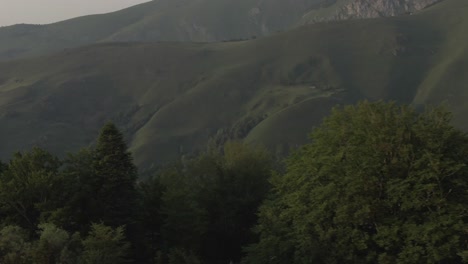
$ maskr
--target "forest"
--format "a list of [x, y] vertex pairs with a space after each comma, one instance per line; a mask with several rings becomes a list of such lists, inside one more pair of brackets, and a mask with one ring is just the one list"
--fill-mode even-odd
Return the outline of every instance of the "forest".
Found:
[[60, 158], [40, 147], [16, 153], [10, 159], [0, 163], [0, 264], [38, 263], [91, 264], [148, 263], [167, 264], [241, 264], [372, 263], [468, 263], [468, 134], [452, 125], [451, 113], [443, 107], [429, 107], [423, 110], [391, 102], [362, 102], [353, 105], [335, 107], [319, 126], [311, 129], [309, 143], [294, 150], [285, 158], [274, 156], [265, 148], [236, 141], [228, 141], [221, 146], [207, 146], [206, 151], [183, 157], [148, 174], [139, 173], [121, 131], [111, 122], [104, 125], [94, 144]]

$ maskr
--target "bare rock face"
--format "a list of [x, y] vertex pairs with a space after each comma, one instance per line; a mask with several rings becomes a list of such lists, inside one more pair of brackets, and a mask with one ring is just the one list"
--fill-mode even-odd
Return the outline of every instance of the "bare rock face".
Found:
[[303, 23], [307, 24], [319, 22], [330, 21], [365, 18], [388, 17], [406, 14], [410, 14], [421, 10], [442, 0], [343, 0], [336, 3], [333, 10], [321, 9], [312, 10], [312, 11], [303, 16]]

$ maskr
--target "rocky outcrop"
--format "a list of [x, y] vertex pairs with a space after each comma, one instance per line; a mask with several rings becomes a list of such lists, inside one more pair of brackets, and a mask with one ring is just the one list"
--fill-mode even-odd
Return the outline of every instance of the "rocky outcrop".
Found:
[[331, 8], [322, 8], [313, 10], [302, 17], [303, 24], [307, 24], [319, 22], [365, 18], [387, 17], [413, 13], [421, 10], [442, 0], [343, 0], [338, 2]]

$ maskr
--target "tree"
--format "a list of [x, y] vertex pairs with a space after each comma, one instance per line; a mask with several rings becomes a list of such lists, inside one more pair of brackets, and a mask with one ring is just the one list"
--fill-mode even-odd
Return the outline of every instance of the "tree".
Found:
[[6, 164], [1, 161], [0, 162], [0, 174], [5, 170], [7, 169], [7, 164]]
[[271, 159], [266, 152], [238, 142], [228, 142], [222, 151], [208, 151], [190, 161], [184, 166], [176, 166], [166, 170], [160, 175], [161, 181], [166, 189], [162, 196], [164, 223], [162, 230], [163, 238], [169, 248], [184, 250], [184, 252], [192, 252], [199, 257], [203, 263], [226, 263], [239, 261], [242, 255], [242, 245], [253, 242], [254, 236], [251, 231], [257, 220], [256, 214], [258, 207], [268, 192], [269, 188], [268, 178], [271, 174]]
[[139, 215], [138, 225], [144, 227], [144, 240], [146, 247], [145, 255], [149, 255], [151, 259], [155, 259], [157, 256], [157, 252], [160, 250], [163, 243], [161, 234], [161, 230], [164, 219], [162, 211], [163, 202], [162, 201], [162, 197], [165, 190], [164, 186], [161, 183], [159, 178], [155, 177], [151, 177], [146, 180], [138, 184], [138, 189], [140, 196], [140, 207], [142, 211]]
[[200, 203], [207, 213], [208, 227], [204, 240], [205, 245], [202, 254], [210, 263], [216, 263], [233, 261], [237, 262], [241, 260], [243, 246], [254, 241], [254, 235], [251, 231], [257, 220], [257, 210], [261, 203], [265, 199], [270, 187], [268, 180], [272, 171], [272, 161], [269, 154], [262, 149], [249, 146], [240, 142], [226, 142], [222, 153], [208, 153], [200, 157], [192, 169], [193, 176], [199, 177], [202, 181], [198, 194]]
[[183, 250], [182, 250], [175, 248], [170, 251], [168, 255], [168, 264], [200, 264], [201, 262], [199, 261], [198, 257], [192, 254], [188, 253]]
[[64, 185], [63, 192], [66, 197], [66, 203], [51, 219], [55, 223], [65, 228], [70, 231], [78, 231], [83, 234], [89, 232], [90, 223], [94, 221], [99, 221], [99, 217], [102, 212], [102, 208], [99, 208], [96, 194], [99, 190], [100, 182], [95, 173], [93, 168], [94, 158], [94, 151], [89, 148], [84, 148], [74, 154], [69, 154], [64, 161], [64, 168], [63, 172], [64, 178]]
[[45, 219], [48, 214], [58, 208], [61, 194], [62, 179], [59, 170], [61, 163], [59, 159], [44, 150], [38, 148], [34, 148], [29, 152], [23, 153], [16, 153], [4, 171], [0, 175], [0, 208], [8, 214], [10, 223], [15, 224], [28, 229], [32, 232], [35, 230], [41, 216]]
[[64, 230], [57, 227], [53, 224], [48, 223], [44, 223], [39, 225], [39, 240], [35, 244], [32, 252], [35, 264], [63, 263], [62, 256], [69, 256], [68, 249], [67, 247], [69, 243], [70, 239], [70, 235]]
[[111, 123], [107, 123], [101, 130], [95, 149], [93, 166], [96, 179], [95, 180], [94, 192], [98, 204], [97, 219], [112, 227], [116, 227], [131, 223], [134, 219], [137, 208], [137, 200], [136, 181], [138, 176], [136, 167], [133, 163], [132, 155], [127, 150], [126, 144], [120, 131]]
[[20, 227], [16, 226], [7, 226], [0, 230], [0, 263], [9, 264], [23, 264], [31, 263], [31, 243], [28, 242], [28, 232]]
[[122, 227], [113, 228], [102, 224], [93, 224], [90, 232], [86, 239], [83, 240], [83, 244], [84, 250], [81, 257], [82, 264], [119, 264], [128, 262], [128, 252], [130, 245], [125, 241], [124, 228]]
[[200, 186], [196, 178], [190, 176], [185, 169], [180, 166], [176, 165], [166, 168], [159, 173], [158, 177], [163, 185], [165, 190], [161, 198], [162, 202], [161, 211], [163, 218], [163, 224], [161, 227], [161, 232], [163, 243], [163, 250], [167, 251], [172, 248], [177, 248], [182, 250], [191, 251], [199, 255], [200, 251], [202, 237], [208, 227], [205, 210], [201, 206], [197, 195]]
[[450, 125], [450, 114], [439, 108], [429, 109], [420, 114], [409, 106], [399, 106], [394, 103], [375, 103], [363, 102], [355, 106], [334, 109], [331, 115], [311, 134], [312, 142], [287, 159], [287, 174], [273, 177], [273, 192], [271, 198], [261, 206], [259, 223], [256, 228], [261, 240], [247, 249], [248, 255], [244, 263], [453, 263], [462, 263], [462, 257], [466, 257], [468, 236], [467, 227], [468, 213], [466, 207], [468, 203], [468, 135]]

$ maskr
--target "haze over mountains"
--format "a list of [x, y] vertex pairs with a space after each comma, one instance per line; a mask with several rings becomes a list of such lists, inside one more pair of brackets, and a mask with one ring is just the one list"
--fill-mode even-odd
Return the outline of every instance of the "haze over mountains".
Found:
[[[466, 129], [468, 125], [464, 118], [468, 113], [467, 71], [468, 67], [468, 2], [464, 0], [446, 0], [415, 13], [394, 17], [311, 24], [269, 36], [243, 41], [204, 43], [122, 43], [124, 41], [171, 40], [210, 41], [258, 36], [309, 22], [319, 21], [319, 9], [324, 21], [334, 17], [339, 19], [359, 17], [390, 16], [418, 10], [436, 1], [295, 1], [293, 6], [289, 1], [243, 1], [174, 0], [152, 2], [107, 15], [85, 17], [46, 26], [22, 25], [0, 29], [0, 48], [3, 59], [35, 55], [55, 50], [60, 52], [45, 56], [0, 63], [0, 135], [3, 140], [0, 151], [0, 158], [9, 157], [13, 151], [25, 149], [35, 145], [44, 146], [58, 154], [90, 144], [100, 126], [110, 118], [124, 129], [137, 163], [142, 166], [169, 160], [204, 147], [210, 142], [222, 142], [231, 137], [266, 145], [279, 152], [306, 141], [308, 132], [338, 103], [352, 103], [362, 99], [389, 99], [421, 106], [428, 103], [448, 102], [455, 115], [456, 124]], [[66, 50], [62, 48], [115, 40], [121, 43], [104, 43]], [[262, 6], [260, 13], [252, 10], [252, 3]], [[254, 13], [261, 14], [258, 20], [246, 19]], [[359, 4], [362, 8], [348, 9]], [[359, 10], [359, 16], [352, 10]]]

